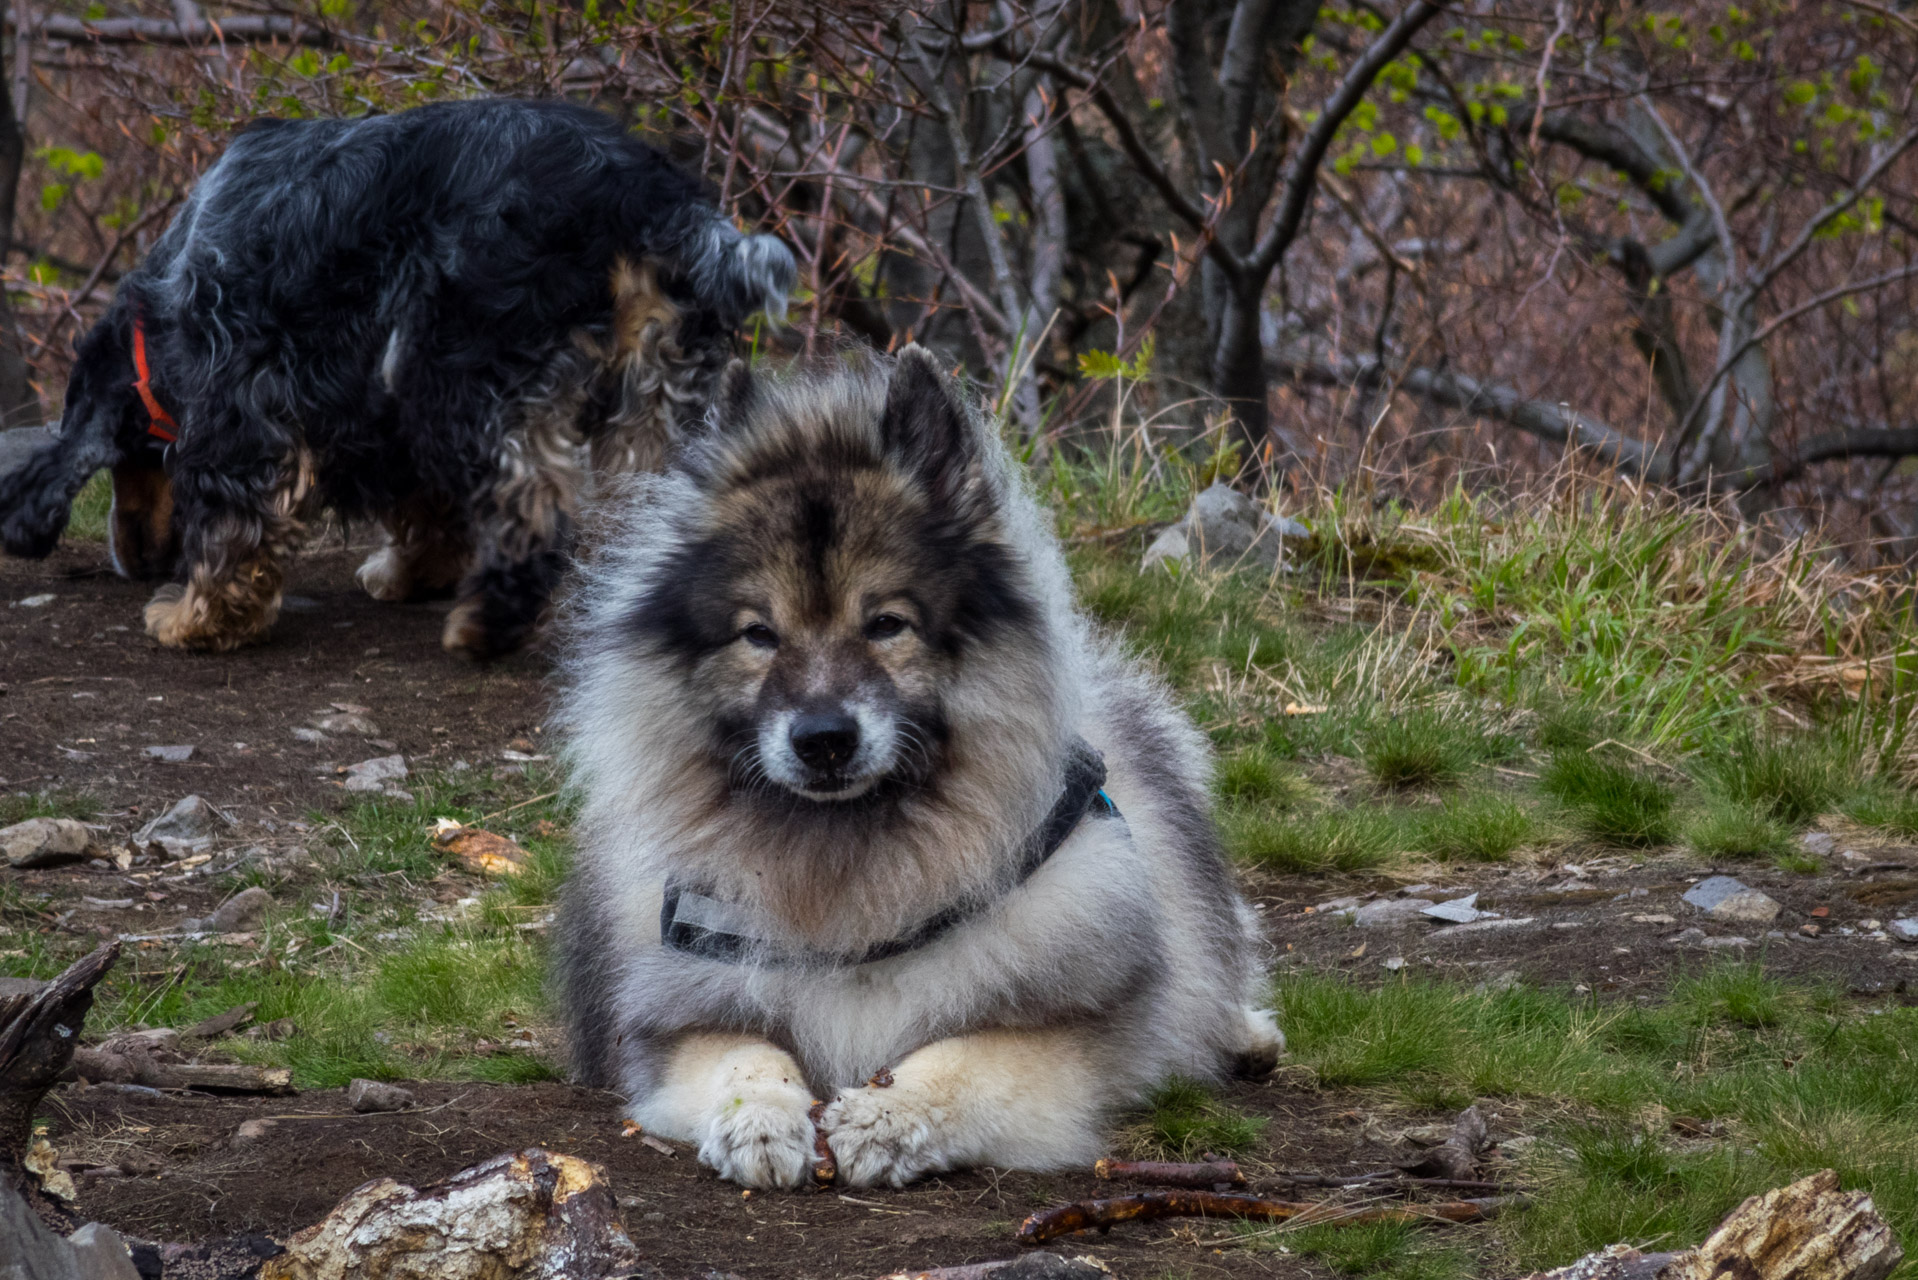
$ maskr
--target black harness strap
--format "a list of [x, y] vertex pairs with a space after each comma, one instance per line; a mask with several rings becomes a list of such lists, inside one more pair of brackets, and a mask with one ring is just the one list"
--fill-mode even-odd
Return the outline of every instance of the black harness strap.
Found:
[[[985, 910], [988, 903], [969, 900], [953, 904], [896, 938], [877, 944], [858, 957], [780, 954], [760, 945], [762, 941], [742, 931], [735, 909], [726, 903], [676, 884], [668, 884], [662, 905], [661, 933], [664, 946], [706, 959], [739, 963], [757, 950], [764, 963], [854, 966], [885, 960], [925, 946], [965, 920]], [[1028, 880], [1088, 817], [1123, 819], [1117, 808], [1103, 790], [1106, 774], [1102, 755], [1082, 739], [1075, 739], [1067, 755], [1062, 793], [1044, 821], [1028, 837], [1018, 872], [1007, 892]]]

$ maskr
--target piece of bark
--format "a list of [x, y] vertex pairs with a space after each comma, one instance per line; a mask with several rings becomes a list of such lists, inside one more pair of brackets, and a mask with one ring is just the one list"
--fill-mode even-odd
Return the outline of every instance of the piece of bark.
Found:
[[1458, 1116], [1451, 1134], [1443, 1143], [1424, 1152], [1418, 1159], [1399, 1165], [1402, 1172], [1417, 1177], [1457, 1180], [1471, 1180], [1477, 1171], [1480, 1158], [1487, 1143], [1487, 1127], [1476, 1106], [1471, 1106]]
[[431, 840], [434, 847], [453, 856], [465, 869], [482, 875], [499, 876], [513, 876], [521, 873], [531, 855], [514, 841], [480, 828], [462, 826], [443, 818]]
[[1247, 1180], [1236, 1163], [1231, 1161], [1207, 1161], [1187, 1163], [1101, 1159], [1094, 1166], [1095, 1176], [1107, 1180], [1201, 1189], [1215, 1189], [1222, 1185], [1243, 1186]]
[[18, 1192], [32, 1211], [49, 1223], [69, 1227], [75, 1225], [64, 1209], [43, 1195], [23, 1164], [32, 1136], [32, 1120], [43, 1096], [68, 1068], [92, 1001], [93, 988], [118, 959], [119, 943], [105, 944], [72, 965], [37, 994], [0, 998], [0, 1185]]
[[1504, 1207], [1515, 1202], [1515, 1197], [1497, 1197], [1390, 1208], [1357, 1208], [1321, 1203], [1282, 1201], [1246, 1195], [1194, 1190], [1167, 1190], [1067, 1204], [1033, 1214], [1022, 1223], [1016, 1237], [1021, 1244], [1036, 1245], [1066, 1234], [1092, 1229], [1106, 1230], [1119, 1223], [1173, 1217], [1209, 1217], [1291, 1222], [1301, 1225], [1353, 1225], [1377, 1223], [1476, 1222], [1488, 1220]]
[[231, 1032], [252, 1020], [258, 1002], [248, 1002], [204, 1020], [182, 1031], [180, 1035], [190, 1038], [213, 1039]]
[[320, 1223], [297, 1233], [287, 1243], [287, 1252], [265, 1263], [259, 1280], [388, 1280], [429, 1275], [438, 1280], [605, 1280], [639, 1270], [638, 1252], [620, 1224], [615, 1199], [600, 1170], [578, 1158], [533, 1148], [492, 1158], [436, 1185], [415, 1189], [384, 1177], [357, 1188]]
[[809, 1117], [814, 1127], [814, 1145], [815, 1161], [812, 1173], [815, 1184], [822, 1187], [829, 1186], [836, 1180], [836, 1158], [830, 1147], [828, 1135], [822, 1126], [826, 1106], [825, 1102], [815, 1100], [809, 1110]]
[[1794, 1183], [1748, 1198], [1696, 1249], [1683, 1252], [1665, 1269], [1664, 1280], [1712, 1280], [1733, 1276], [1740, 1280], [1883, 1280], [1903, 1259], [1902, 1249], [1866, 1191], [1842, 1192], [1836, 1171], [1827, 1169]]

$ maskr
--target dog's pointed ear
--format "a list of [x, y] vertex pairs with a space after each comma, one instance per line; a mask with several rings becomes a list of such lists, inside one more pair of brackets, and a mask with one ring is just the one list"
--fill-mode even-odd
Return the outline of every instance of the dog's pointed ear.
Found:
[[925, 485], [937, 500], [958, 501], [980, 478], [983, 459], [970, 416], [932, 353], [917, 344], [909, 344], [897, 354], [888, 386], [882, 426], [883, 441], [888, 452]]

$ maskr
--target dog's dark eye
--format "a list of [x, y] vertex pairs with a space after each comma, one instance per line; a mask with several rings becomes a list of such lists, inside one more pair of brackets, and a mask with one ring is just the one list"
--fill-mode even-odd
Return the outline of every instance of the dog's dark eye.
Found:
[[778, 648], [779, 636], [769, 627], [761, 623], [753, 623], [745, 627], [740, 634], [750, 644], [756, 647], [767, 649]]
[[874, 641], [890, 639], [902, 633], [909, 625], [903, 618], [892, 614], [881, 614], [871, 620], [866, 627], [866, 636]]

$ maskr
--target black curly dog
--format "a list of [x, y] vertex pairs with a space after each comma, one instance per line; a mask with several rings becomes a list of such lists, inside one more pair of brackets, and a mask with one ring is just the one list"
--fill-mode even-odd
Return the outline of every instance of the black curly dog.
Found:
[[700, 417], [741, 324], [759, 309], [781, 315], [795, 275], [791, 252], [773, 236], [744, 236], [702, 196], [696, 182], [601, 112], [563, 103], [495, 100], [442, 104], [358, 120], [262, 121], [244, 130], [206, 173], [149, 257], [122, 282], [107, 314], [79, 345], [58, 439], [0, 482], [0, 542], [10, 554], [42, 558], [55, 547], [77, 490], [100, 468], [113, 469], [112, 556], [123, 575], [172, 579], [146, 607], [146, 630], [167, 646], [225, 650], [260, 638], [277, 616], [287, 558], [320, 508], [380, 520], [388, 540], [358, 571], [365, 589], [383, 601], [457, 592], [443, 637], [448, 650], [484, 658], [525, 643], [566, 563], [580, 490], [591, 472], [658, 466], [677, 436]]

